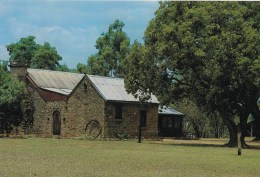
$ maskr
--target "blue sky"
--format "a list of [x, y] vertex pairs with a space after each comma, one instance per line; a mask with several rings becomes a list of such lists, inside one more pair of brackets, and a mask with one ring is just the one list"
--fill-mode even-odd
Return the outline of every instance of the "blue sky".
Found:
[[52, 1], [34, 0], [0, 0], [0, 59], [8, 60], [9, 56], [6, 50], [6, 45], [19, 41], [23, 37], [27, 37], [28, 35], [32, 35], [36, 37], [36, 42], [41, 44], [45, 41], [56, 47], [57, 51], [61, 55], [63, 59], [61, 63], [66, 63], [69, 67], [74, 68], [79, 62], [86, 63], [88, 56], [97, 52], [95, 48], [95, 42], [102, 32], [106, 32], [109, 26], [115, 19], [119, 19], [125, 23], [124, 31], [129, 35], [131, 43], [136, 39], [142, 42], [144, 32], [150, 20], [154, 17], [154, 13], [159, 6], [159, 3], [154, 1], [81, 1], [68, 1], [56, 0]]

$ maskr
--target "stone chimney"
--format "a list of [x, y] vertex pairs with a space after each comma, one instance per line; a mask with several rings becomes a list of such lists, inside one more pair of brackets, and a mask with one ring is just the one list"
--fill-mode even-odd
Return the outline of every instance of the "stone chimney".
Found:
[[11, 62], [9, 66], [10, 67], [10, 71], [11, 75], [17, 78], [18, 80], [26, 82], [27, 72], [27, 65], [23, 64], [20, 64], [16, 62]]

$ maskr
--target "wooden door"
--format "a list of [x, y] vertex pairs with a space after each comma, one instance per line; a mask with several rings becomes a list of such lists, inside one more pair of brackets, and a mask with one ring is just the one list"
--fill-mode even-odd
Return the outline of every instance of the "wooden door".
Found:
[[53, 135], [60, 135], [61, 129], [61, 123], [60, 112], [59, 111], [55, 111], [53, 114]]

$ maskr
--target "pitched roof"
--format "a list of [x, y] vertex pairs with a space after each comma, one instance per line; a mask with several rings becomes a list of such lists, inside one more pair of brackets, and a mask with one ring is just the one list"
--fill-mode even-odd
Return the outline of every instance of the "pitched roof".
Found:
[[[139, 100], [135, 98], [132, 94], [128, 94], [125, 88], [124, 81], [124, 79], [119, 78], [105, 77], [101, 76], [87, 75], [88, 77], [105, 100], [110, 101], [118, 101], [135, 102], [139, 102]], [[155, 96], [153, 94], [151, 98], [148, 102], [155, 103], [159, 103], [159, 102]]]
[[[37, 86], [43, 89], [61, 94], [65, 95], [69, 95], [73, 91], [77, 85], [82, 79], [84, 76], [84, 74], [80, 74], [67, 72], [53, 71], [49, 70], [35, 69], [31, 69], [27, 68], [28, 75]], [[110, 101], [133, 102], [139, 102], [139, 100], [135, 98], [132, 94], [128, 94], [125, 89], [124, 83], [124, 79], [119, 78], [105, 77], [101, 76], [87, 75], [87, 76], [93, 84], [96, 89], [100, 94], [106, 101]], [[148, 102], [155, 103], [159, 103], [156, 97], [153, 94], [152, 97]]]
[[175, 115], [183, 115], [181, 116], [185, 115], [171, 108], [164, 106], [163, 107], [159, 107], [158, 112], [160, 114]]
[[31, 69], [29, 68], [27, 69], [28, 75], [37, 86], [43, 89], [58, 93], [65, 95], [69, 95], [74, 89], [84, 76], [84, 74], [80, 74], [65, 72], [56, 71], [37, 69]]

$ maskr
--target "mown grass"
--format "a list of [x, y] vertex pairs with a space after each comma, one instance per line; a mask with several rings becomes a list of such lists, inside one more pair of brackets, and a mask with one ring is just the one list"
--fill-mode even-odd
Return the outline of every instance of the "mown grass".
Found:
[[7, 177], [17, 176], [22, 177], [38, 176], [45, 177], [49, 176], [62, 177], [80, 177], [87, 176], [117, 177], [155, 176], [161, 177], [186, 176], [199, 177], [208, 176], [234, 176], [238, 177], [253, 176], [260, 176], [260, 151], [255, 149], [243, 149], [242, 156], [237, 156], [237, 148], [218, 147], [222, 142], [210, 144], [210, 146], [201, 146], [203, 140], [197, 142], [176, 140], [164, 141], [144, 141], [140, 145], [134, 141], [94, 141], [67, 139], [33, 138], [23, 139], [12, 139], [0, 138], [0, 176]]

